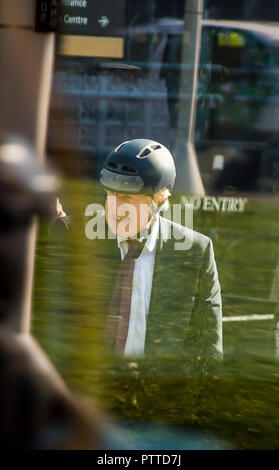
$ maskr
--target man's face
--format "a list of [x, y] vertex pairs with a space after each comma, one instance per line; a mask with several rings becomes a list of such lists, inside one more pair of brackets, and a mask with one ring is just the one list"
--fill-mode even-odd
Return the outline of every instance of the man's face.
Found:
[[106, 191], [107, 193], [106, 206], [105, 204], [106, 220], [111, 231], [111, 232], [123, 238], [131, 237], [141, 232], [144, 228], [148, 227], [151, 216], [150, 204], [151, 200], [149, 196], [138, 194], [125, 194]]

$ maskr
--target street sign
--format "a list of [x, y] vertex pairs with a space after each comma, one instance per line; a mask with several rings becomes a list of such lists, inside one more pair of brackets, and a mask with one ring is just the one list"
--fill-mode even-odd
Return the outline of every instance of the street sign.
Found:
[[113, 58], [121, 59], [124, 55], [124, 39], [120, 37], [110, 37], [75, 35], [60, 35], [59, 39], [58, 52], [59, 55], [84, 57]]
[[36, 12], [35, 31], [40, 32], [49, 32], [51, 31], [58, 32], [64, 35], [93, 36], [122, 36], [121, 30], [124, 28], [125, 18], [125, 0], [117, 0], [117, 8], [115, 5], [115, 0], [37, 0], [36, 7]]

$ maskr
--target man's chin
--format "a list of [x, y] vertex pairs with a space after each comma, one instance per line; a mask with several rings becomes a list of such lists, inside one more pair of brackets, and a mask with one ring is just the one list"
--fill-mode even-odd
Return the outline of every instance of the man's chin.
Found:
[[137, 235], [137, 231], [130, 231], [123, 230], [120, 228], [118, 228], [115, 233], [115, 234], [121, 238], [126, 239], [124, 238], [129, 238], [133, 237]]

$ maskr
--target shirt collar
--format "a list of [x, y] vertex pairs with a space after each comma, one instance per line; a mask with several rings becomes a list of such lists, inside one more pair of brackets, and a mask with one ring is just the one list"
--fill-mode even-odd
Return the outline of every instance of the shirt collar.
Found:
[[[158, 213], [155, 217], [155, 221], [152, 228], [151, 232], [147, 238], [146, 244], [145, 245], [143, 251], [147, 252], [151, 252], [155, 249], [157, 238], [158, 240], [159, 226], [159, 218]], [[118, 248], [121, 248], [121, 244], [126, 243], [127, 243], [127, 239], [119, 236], [117, 236], [117, 240]], [[145, 237], [142, 237], [137, 241], [141, 242], [144, 238]]]

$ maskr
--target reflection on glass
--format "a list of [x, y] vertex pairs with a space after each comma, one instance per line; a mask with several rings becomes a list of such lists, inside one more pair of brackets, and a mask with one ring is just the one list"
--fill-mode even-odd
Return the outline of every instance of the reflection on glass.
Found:
[[[206, 2], [202, 31], [196, 102], [195, 142], [200, 172], [206, 191], [206, 197], [173, 193], [172, 204], [193, 204], [193, 229], [212, 238], [222, 292], [223, 310], [223, 340], [224, 362], [214, 368], [196, 367], [167, 355], [162, 347], [157, 362], [150, 356], [114, 359], [100, 340], [105, 318], [103, 306], [108, 302], [119, 263], [119, 249], [115, 240], [107, 249], [106, 239], [90, 240], [84, 234], [89, 218], [84, 216], [87, 205], [97, 203], [105, 208], [105, 194], [95, 181], [107, 154], [121, 142], [141, 138], [153, 139], [171, 149], [175, 148], [177, 129], [184, 126], [179, 111], [190, 99], [181, 83], [193, 69], [192, 65], [182, 63], [184, 20], [184, 2], [144, 1], [126, 1], [125, 54], [122, 60], [106, 60], [82, 57], [57, 57], [53, 83], [48, 145], [50, 156], [80, 179], [67, 182], [63, 204], [67, 204], [73, 221], [71, 230], [59, 242], [39, 237], [34, 329], [67, 378], [90, 397], [95, 395], [103, 406], [122, 419], [170, 422], [206, 428], [230, 440], [238, 448], [273, 448], [279, 446], [275, 423], [278, 418], [277, 358], [278, 354], [278, 167], [278, 46], [279, 30], [277, 26], [258, 24], [258, 18], [231, 6], [234, 16], [225, 20], [212, 18], [212, 2]], [[199, 265], [193, 258], [190, 262], [177, 250], [173, 259], [167, 251], [153, 291], [157, 322], [152, 332], [170, 341], [183, 336], [181, 321], [172, 321], [171, 314], [183, 315], [195, 294], [190, 271]], [[47, 309], [40, 304], [42, 296], [52, 307]], [[186, 294], [179, 297], [172, 295], [173, 290]], [[174, 351], [179, 343], [174, 341], [170, 348]], [[167, 326], [176, 333], [169, 336]], [[160, 342], [152, 344], [160, 349]]]

